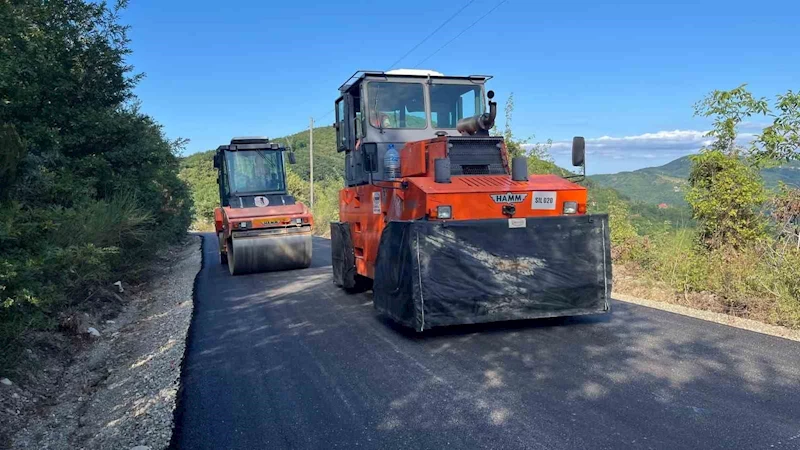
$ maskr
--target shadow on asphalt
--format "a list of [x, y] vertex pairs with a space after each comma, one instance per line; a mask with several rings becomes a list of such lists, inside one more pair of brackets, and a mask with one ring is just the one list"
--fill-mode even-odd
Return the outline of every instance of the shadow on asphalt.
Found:
[[611, 320], [611, 314], [603, 314], [590, 316], [545, 318], [537, 319], [516, 320], [474, 324], [467, 324], [433, 328], [418, 332], [411, 328], [400, 325], [389, 317], [379, 313], [375, 319], [405, 338], [414, 339], [428, 339], [435, 337], [459, 336], [477, 333], [487, 334], [502, 333], [525, 330], [532, 330], [540, 328], [559, 327], [567, 327], [580, 324], [603, 323]]

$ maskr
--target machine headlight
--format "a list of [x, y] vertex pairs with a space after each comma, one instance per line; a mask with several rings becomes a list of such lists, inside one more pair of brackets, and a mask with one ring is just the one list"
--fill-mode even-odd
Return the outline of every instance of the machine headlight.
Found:
[[578, 211], [578, 207], [577, 202], [569, 201], [568, 202], [564, 202], [563, 207], [563, 214], [576, 214]]
[[238, 223], [238, 227], [242, 229], [246, 229], [246, 228], [250, 227], [250, 223], [246, 221], [244, 221]]
[[442, 205], [437, 207], [437, 217], [440, 219], [451, 219], [452, 217], [452, 207], [449, 205]]

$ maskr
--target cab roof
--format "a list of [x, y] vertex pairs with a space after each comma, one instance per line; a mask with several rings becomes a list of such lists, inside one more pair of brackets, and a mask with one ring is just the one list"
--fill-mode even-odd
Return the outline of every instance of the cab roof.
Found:
[[229, 145], [222, 145], [218, 147], [217, 151], [228, 151], [251, 150], [286, 150], [285, 145], [278, 143], [269, 141], [269, 138], [261, 136], [257, 136], [253, 137], [234, 137]]
[[392, 77], [415, 78], [427, 79], [428, 78], [438, 78], [454, 80], [470, 80], [487, 81], [493, 77], [489, 75], [449, 76], [442, 73], [430, 70], [416, 69], [396, 69], [388, 71], [358, 70], [345, 81], [339, 88], [340, 92], [345, 92], [355, 85], [367, 78], [387, 78]]
[[269, 143], [269, 138], [265, 136], [244, 136], [240, 137], [235, 137], [231, 139], [231, 144], [250, 144]]

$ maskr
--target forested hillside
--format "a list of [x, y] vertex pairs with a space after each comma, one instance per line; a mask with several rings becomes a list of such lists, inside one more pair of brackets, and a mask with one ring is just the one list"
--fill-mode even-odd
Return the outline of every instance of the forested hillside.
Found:
[[[329, 179], [338, 179], [342, 177], [344, 166], [344, 154], [336, 152], [336, 136], [335, 129], [331, 126], [314, 128], [314, 175], [315, 181], [321, 181]], [[296, 152], [297, 164], [290, 167], [293, 172], [297, 174], [304, 180], [309, 180], [309, 131], [305, 130], [289, 136], [280, 137], [276, 140], [290, 145]]]
[[[634, 201], [638, 201], [651, 205], [665, 203], [671, 206], [688, 207], [685, 197], [691, 166], [690, 156], [686, 156], [657, 167], [650, 167], [634, 171], [611, 174], [594, 175], [590, 177], [600, 185], [612, 188]], [[793, 162], [781, 166], [762, 169], [761, 174], [767, 187], [774, 188], [781, 182], [800, 187], [800, 163]]]

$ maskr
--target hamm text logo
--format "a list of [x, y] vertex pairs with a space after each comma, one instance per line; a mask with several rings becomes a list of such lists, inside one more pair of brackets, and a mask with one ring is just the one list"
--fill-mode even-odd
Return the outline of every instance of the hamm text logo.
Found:
[[527, 196], [527, 193], [508, 193], [504, 194], [492, 194], [490, 195], [495, 203], [520, 203], [524, 201]]

